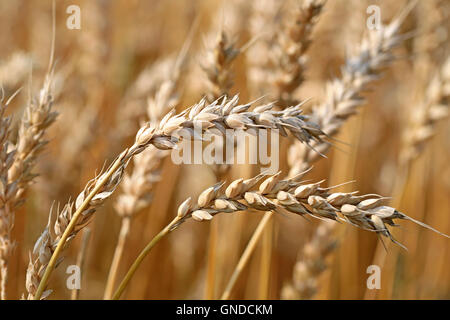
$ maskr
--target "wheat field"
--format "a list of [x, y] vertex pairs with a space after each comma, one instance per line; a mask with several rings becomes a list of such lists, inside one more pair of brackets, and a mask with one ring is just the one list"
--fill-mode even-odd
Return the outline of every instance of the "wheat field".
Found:
[[[255, 0], [113, 0], [0, 0], [0, 83], [2, 90], [0, 106], [0, 299], [280, 299], [450, 299], [450, 128], [449, 124], [450, 82], [450, 1], [440, 0]], [[196, 161], [195, 150], [203, 152], [212, 146], [205, 137], [210, 134], [227, 142], [213, 154], [227, 163]], [[192, 161], [176, 162], [181, 147], [184, 154], [193, 148]], [[256, 145], [270, 150], [271, 172]], [[259, 137], [239, 149], [239, 134]], [[272, 139], [263, 145], [262, 132]]]

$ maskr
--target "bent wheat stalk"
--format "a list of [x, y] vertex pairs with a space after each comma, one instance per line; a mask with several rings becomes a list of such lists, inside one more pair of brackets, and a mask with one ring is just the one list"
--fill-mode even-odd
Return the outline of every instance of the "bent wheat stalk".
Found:
[[284, 136], [290, 133], [296, 138], [310, 144], [312, 140], [322, 140], [323, 134], [314, 123], [310, 122], [302, 113], [300, 106], [291, 107], [281, 111], [274, 111], [272, 104], [262, 105], [249, 112], [250, 104], [238, 105], [238, 97], [234, 96], [230, 101], [224, 98], [220, 104], [217, 100], [209, 104], [203, 99], [192, 107], [178, 114], [173, 110], [164, 117], [157, 126], [148, 122], [137, 133], [134, 144], [120, 154], [109, 168], [104, 173], [90, 181], [85, 188], [78, 196], [75, 202], [69, 201], [58, 215], [52, 231], [50, 221], [43, 233], [36, 243], [34, 250], [35, 258], [31, 257], [27, 273], [27, 290], [29, 299], [40, 299], [48, 296], [52, 290], [45, 291], [49, 278], [59, 259], [60, 254], [70, 240], [83, 228], [89, 223], [97, 209], [110, 197], [123, 178], [124, 171], [131, 159], [142, 152], [151, 145], [162, 150], [174, 149], [181, 140], [179, 132], [183, 131], [183, 136], [191, 139], [199, 134], [194, 128], [201, 128], [202, 132], [213, 128], [224, 133], [226, 129], [239, 130], [247, 130], [251, 128], [279, 129]]

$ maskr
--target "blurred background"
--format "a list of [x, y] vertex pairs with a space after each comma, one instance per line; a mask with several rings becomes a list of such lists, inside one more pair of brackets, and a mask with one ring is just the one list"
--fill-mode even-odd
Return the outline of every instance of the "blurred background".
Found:
[[[25, 290], [25, 275], [30, 251], [46, 224], [51, 206], [74, 198], [97, 172], [132, 142], [147, 107], [147, 99], [154, 94], [169, 71], [167, 66], [177, 55], [192, 32], [192, 42], [177, 86], [180, 97], [177, 109], [182, 110], [200, 100], [208, 91], [207, 78], [201, 66], [205, 59], [209, 38], [224, 29], [240, 48], [257, 36], [255, 44], [238, 56], [231, 67], [234, 76], [230, 94], [239, 93], [242, 103], [257, 98], [249, 71], [256, 59], [254, 51], [260, 41], [266, 41], [265, 32], [289, 22], [290, 15], [302, 1], [186, 0], [57, 0], [56, 5], [56, 31], [54, 97], [54, 108], [61, 115], [46, 135], [50, 141], [35, 170], [39, 175], [29, 190], [26, 203], [17, 213], [13, 235], [17, 242], [10, 269], [8, 292], [9, 298], [19, 298]], [[366, 101], [359, 113], [348, 121], [337, 138], [349, 144], [332, 149], [327, 158], [316, 162], [308, 178], [316, 181], [327, 179], [326, 184], [331, 185], [356, 180], [341, 189], [392, 196], [397, 209], [450, 235], [450, 130], [448, 118], [443, 119], [433, 129], [435, 133], [412, 163], [401, 193], [394, 189], [399, 175], [403, 141], [416, 109], [420, 106], [432, 77], [448, 57], [450, 2], [421, 0], [400, 28], [404, 33], [412, 33], [395, 52], [397, 59], [363, 95]], [[408, 253], [397, 246], [389, 246], [381, 276], [381, 290], [367, 294], [367, 267], [373, 263], [378, 240], [374, 233], [362, 231], [348, 225], [337, 225], [332, 236], [337, 244], [336, 249], [325, 257], [317, 281], [315, 299], [362, 299], [368, 297], [382, 299], [450, 299], [450, 240], [407, 221], [402, 221], [402, 226], [393, 233], [408, 249]], [[123, 298], [128, 299], [200, 299], [220, 296], [262, 214], [244, 213], [217, 216], [219, 228], [217, 243], [216, 286], [212, 295], [205, 295], [210, 224], [189, 221], [158, 244], [138, 271]], [[8, 97], [19, 88], [24, 87], [9, 109], [15, 127], [29, 96], [37, 94], [45, 75], [51, 50], [52, 32], [52, 0], [0, 0], [0, 81]], [[366, 33], [367, 7], [373, 3], [381, 8], [381, 22], [388, 22], [406, 5], [406, 1], [328, 0], [314, 29], [307, 62], [305, 81], [295, 94], [298, 99], [311, 99], [310, 105], [323, 101], [327, 81], [339, 76], [347, 55]], [[275, 217], [270, 259], [263, 254], [260, 242], [231, 295], [235, 299], [281, 298], [283, 289], [295, 280], [295, 266], [320, 222], [282, 215]], [[190, 196], [195, 196], [216, 182], [216, 175], [207, 165], [174, 165], [169, 157], [162, 162], [160, 182], [152, 190], [152, 203], [134, 216], [119, 271], [120, 279], [144, 245], [173, 218], [179, 204]], [[90, 226], [91, 233], [82, 274], [81, 299], [101, 299], [122, 221], [114, 210], [114, 197], [95, 214]], [[67, 266], [75, 264], [82, 240], [81, 233], [64, 253], [65, 259], [53, 274], [50, 285], [54, 290], [51, 299], [70, 299], [71, 292], [65, 287]], [[81, 29], [68, 29], [66, 8], [77, 4], [81, 10]], [[252, 177], [256, 169], [246, 165], [236, 165], [227, 173], [226, 180]], [[270, 266], [267, 293], [261, 294], [262, 264]], [[281, 169], [287, 173], [287, 142], [281, 149]], [[258, 19], [267, 19], [265, 23], [257, 24]]]

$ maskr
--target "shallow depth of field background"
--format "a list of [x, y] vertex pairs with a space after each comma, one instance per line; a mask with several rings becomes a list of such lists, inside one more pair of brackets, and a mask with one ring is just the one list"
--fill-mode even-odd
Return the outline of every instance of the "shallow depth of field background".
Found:
[[[13, 235], [18, 243], [11, 263], [8, 296], [18, 298], [24, 291], [28, 254], [47, 221], [51, 204], [64, 203], [71, 197], [75, 197], [89, 179], [131, 142], [138, 125], [135, 114], [145, 107], [145, 99], [134, 105], [128, 102], [130, 89], [141, 71], [179, 52], [194, 22], [198, 19], [187, 68], [183, 73], [180, 88], [182, 99], [180, 110], [199, 100], [205, 92], [205, 76], [199, 66], [205, 50], [204, 39], [220, 26], [234, 34], [237, 44], [242, 45], [248, 41], [253, 1], [173, 0], [128, 0], [100, 1], [58, 0], [56, 6], [56, 88], [55, 109], [61, 114], [47, 134], [51, 142], [37, 165], [40, 175], [30, 189], [26, 203], [17, 213]], [[397, 173], [396, 166], [407, 121], [423, 96], [437, 48], [429, 37], [419, 35], [396, 50], [398, 59], [364, 95], [368, 101], [345, 126], [338, 138], [350, 145], [342, 145], [316, 164], [308, 178], [332, 184], [355, 180], [349, 188], [365, 193], [377, 193], [390, 197]], [[40, 86], [47, 67], [52, 35], [52, 2], [47, 0], [0, 0], [0, 81], [9, 97], [19, 86], [24, 88], [8, 111], [18, 120], [26, 102], [30, 85], [30, 60], [33, 66], [31, 86], [34, 94]], [[203, 299], [209, 224], [190, 221], [162, 241], [146, 259], [123, 297], [127, 299]], [[409, 253], [391, 245], [382, 274], [382, 287], [377, 297], [392, 299], [450, 299], [450, 240], [406, 221], [401, 221], [402, 227], [394, 233], [408, 248]], [[305, 82], [297, 95], [303, 99], [311, 98], [313, 103], [322, 100], [326, 81], [339, 75], [347, 50], [358, 41], [366, 30], [367, 5], [380, 5], [382, 21], [388, 22], [405, 5], [405, 1], [329, 0], [314, 31]], [[450, 234], [450, 129], [448, 118], [438, 125], [435, 136], [414, 163], [401, 201], [397, 198], [397, 209]], [[121, 277], [143, 246], [174, 216], [178, 205], [189, 196], [195, 196], [215, 182], [214, 174], [207, 166], [195, 165], [175, 166], [168, 157], [164, 163], [162, 181], [157, 185], [151, 207], [144, 210], [134, 219], [120, 272]], [[329, 267], [320, 278], [318, 299], [363, 299], [366, 290], [367, 268], [371, 264], [377, 241], [376, 234], [341, 225], [335, 234], [340, 246], [327, 261]], [[92, 233], [84, 268], [80, 298], [99, 300], [102, 296], [120, 225], [120, 219], [113, 210], [113, 199], [97, 212], [90, 226]], [[309, 222], [297, 216], [276, 216], [276, 230], [272, 256], [269, 298], [278, 299], [282, 285], [292, 280], [292, 267], [317, 225], [317, 221]], [[262, 215], [255, 213], [219, 214], [220, 225], [217, 296], [221, 294], [242, 251]], [[261, 256], [258, 248], [239, 281], [232, 297], [238, 299], [257, 299]], [[55, 289], [51, 299], [65, 299], [71, 296], [65, 285], [67, 266], [75, 263], [81, 241], [81, 233], [64, 254], [65, 259], [52, 275], [51, 287]], [[402, 31], [427, 30], [440, 15], [428, 1], [421, 0], [404, 24]], [[239, 93], [242, 103], [252, 99], [245, 70], [252, 57], [242, 53], [233, 65], [236, 80], [231, 93]], [[73, 3], [81, 6], [81, 30], [67, 30], [65, 9]], [[252, 168], [242, 165], [233, 167], [227, 180], [252, 176]], [[12, 72], [1, 67], [15, 55], [20, 56]], [[240, 16], [229, 17], [226, 6], [241, 5]], [[281, 152], [282, 169], [287, 169], [285, 144]], [[296, 1], [286, 1], [282, 12], [295, 8]], [[441, 36], [449, 32], [444, 25]]]

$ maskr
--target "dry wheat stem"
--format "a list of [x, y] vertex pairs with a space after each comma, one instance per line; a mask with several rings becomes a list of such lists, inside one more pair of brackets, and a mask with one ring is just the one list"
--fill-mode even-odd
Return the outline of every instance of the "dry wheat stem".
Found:
[[[77, 262], [76, 264], [80, 269], [84, 271], [84, 267], [86, 259], [87, 253], [87, 248], [90, 238], [91, 234], [91, 230], [90, 228], [86, 228], [83, 233], [82, 241], [80, 250], [79, 251], [77, 258]], [[82, 289], [78, 289], [74, 288], [71, 293], [71, 300], [78, 300], [79, 298], [80, 290]], [[84, 275], [84, 272], [82, 272], [82, 275]], [[80, 281], [81, 283], [81, 278]]]
[[161, 120], [157, 126], [147, 123], [137, 133], [135, 143], [118, 156], [111, 167], [104, 173], [90, 181], [78, 196], [75, 202], [69, 201], [58, 214], [52, 230], [49, 223], [35, 245], [33, 252], [37, 257], [30, 260], [27, 272], [27, 289], [29, 298], [38, 299], [50, 295], [51, 289], [43, 296], [50, 275], [56, 265], [67, 240], [71, 240], [83, 228], [90, 222], [98, 207], [102, 205], [112, 194], [123, 177], [124, 171], [130, 160], [151, 145], [162, 150], [174, 149], [180, 141], [180, 130], [191, 139], [198, 137], [199, 133], [193, 128], [200, 128], [204, 131], [214, 128], [219, 131], [255, 128], [278, 129], [284, 135], [291, 133], [294, 137], [307, 143], [313, 140], [322, 140], [323, 133], [312, 123], [308, 121], [307, 117], [302, 116], [299, 106], [290, 107], [282, 111], [272, 111], [273, 104], [262, 105], [248, 112], [251, 104], [238, 105], [238, 96], [231, 99], [224, 99], [207, 104], [205, 99], [179, 114], [175, 114], [174, 110], [170, 112]]
[[[169, 153], [167, 150], [161, 150], [155, 147], [151, 146], [140, 154], [135, 156], [133, 160], [134, 166], [132, 173], [125, 175], [121, 187], [122, 192], [118, 197], [115, 204], [115, 208], [118, 215], [122, 218], [121, 225], [118, 241], [115, 249], [105, 288], [104, 299], [110, 299], [114, 289], [118, 271], [124, 248], [129, 233], [131, 221], [137, 212], [150, 205], [152, 198], [151, 192], [153, 191], [155, 185], [160, 179], [160, 172], [162, 161]], [[147, 116], [151, 124], [155, 127], [170, 109], [177, 106], [179, 102], [179, 96], [177, 90], [182, 69], [185, 63], [187, 51], [191, 41], [187, 41], [180, 53], [178, 58], [170, 75], [161, 85], [159, 89], [153, 96], [148, 98]]]
[[272, 218], [273, 212], [269, 211], [269, 212], [265, 214], [261, 221], [258, 225], [247, 245], [235, 269], [232, 274], [220, 299], [223, 300], [228, 300], [230, 297], [235, 284], [237, 281], [239, 276], [247, 264], [250, 258], [253, 251], [254, 251], [257, 244], [267, 224], [270, 220]]

